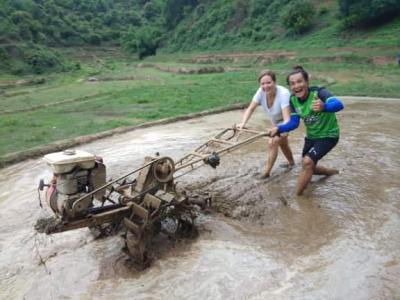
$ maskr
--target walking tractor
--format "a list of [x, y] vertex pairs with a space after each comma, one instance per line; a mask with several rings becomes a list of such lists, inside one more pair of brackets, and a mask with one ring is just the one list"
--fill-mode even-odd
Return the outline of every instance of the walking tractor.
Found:
[[110, 234], [121, 231], [125, 242], [124, 250], [138, 266], [147, 267], [150, 261], [150, 246], [153, 237], [161, 232], [172, 236], [193, 237], [196, 233], [195, 220], [198, 209], [211, 204], [209, 200], [190, 199], [183, 190], [179, 191], [176, 186], [175, 179], [188, 173], [206, 164], [214, 168], [220, 164], [220, 156], [267, 136], [268, 132], [263, 132], [233, 127], [225, 129], [193, 151], [175, 162], [169, 157], [146, 157], [142, 166], [114, 180], [107, 182], [106, 167], [101, 158], [85, 151], [77, 150], [67, 150], [45, 155], [44, 159], [50, 167], [53, 173], [52, 179], [47, 183], [40, 179], [39, 190], [43, 191], [46, 187], [45, 196], [46, 202], [53, 212], [54, 216], [37, 220], [35, 228], [40, 233], [53, 234], [80, 228], [87, 227], [98, 236]]

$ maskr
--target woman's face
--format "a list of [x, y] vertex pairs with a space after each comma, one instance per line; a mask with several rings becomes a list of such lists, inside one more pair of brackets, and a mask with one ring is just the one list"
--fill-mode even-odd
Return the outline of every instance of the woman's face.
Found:
[[308, 83], [305, 79], [301, 73], [297, 73], [292, 75], [289, 77], [289, 86], [293, 94], [297, 97], [301, 99], [305, 99], [308, 95]]
[[271, 77], [272, 76], [266, 75], [260, 79], [260, 86], [262, 89], [264, 91], [268, 93], [275, 89], [276, 88], [276, 84]]

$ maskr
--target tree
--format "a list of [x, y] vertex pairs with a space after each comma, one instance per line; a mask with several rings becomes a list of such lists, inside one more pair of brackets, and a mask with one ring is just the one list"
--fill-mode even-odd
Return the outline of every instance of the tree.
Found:
[[91, 45], [95, 45], [97, 46], [101, 45], [102, 41], [102, 39], [100, 35], [96, 33], [90, 33], [88, 37], [88, 40], [87, 40]]
[[395, 17], [400, 15], [400, 0], [339, 0], [339, 6], [342, 16], [344, 16], [343, 25], [348, 28], [351, 27], [362, 27], [375, 26], [389, 21]]
[[147, 20], [151, 20], [160, 16], [160, 11], [158, 7], [152, 2], [147, 2], [143, 7], [143, 14], [144, 16]]
[[290, 32], [288, 33], [300, 34], [305, 32], [311, 28], [315, 11], [314, 7], [311, 3], [304, 0], [297, 0], [290, 3], [286, 9], [283, 14], [283, 24], [285, 28]]
[[130, 28], [128, 32], [122, 35], [121, 39], [121, 43], [124, 50], [137, 54], [140, 60], [147, 56], [155, 55], [158, 47], [159, 47], [162, 33], [154, 27], [148, 26], [143, 26], [138, 29]]
[[136, 38], [136, 46], [137, 52], [139, 59], [142, 59], [147, 56], [155, 55], [160, 42], [161, 33], [157, 30], [153, 28], [149, 27], [141, 27], [137, 33]]
[[[164, 5], [163, 12], [163, 16], [164, 16], [167, 28], [170, 29], [174, 28], [178, 23], [184, 16], [184, 12], [189, 10], [192, 9], [198, 5], [197, 0], [166, 0]], [[185, 8], [185, 6], [189, 8], [189, 9]]]

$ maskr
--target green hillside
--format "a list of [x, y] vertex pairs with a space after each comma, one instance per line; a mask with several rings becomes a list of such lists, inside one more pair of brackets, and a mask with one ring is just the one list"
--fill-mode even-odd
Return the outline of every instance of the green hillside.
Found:
[[[399, 9], [395, 14], [382, 14], [381, 18], [373, 16], [364, 16], [366, 23], [353, 21], [354, 17], [353, 12], [346, 13], [340, 9], [340, 4], [346, 2], [369, 2], [369, 10], [374, 10], [374, 1], [315, 1], [289, 0], [269, 1], [257, 0], [245, 1], [239, 0], [233, 1], [218, 0], [209, 2], [209, 5], [200, 4], [177, 25], [169, 39], [165, 40], [164, 47], [171, 51], [190, 51], [216, 49], [236, 49], [240, 50], [275, 49], [286, 49], [339, 47], [348, 46], [360, 47], [369, 46], [400, 46], [400, 38], [398, 34], [400, 30], [400, 1], [386, 1], [389, 9]], [[362, 13], [358, 10], [357, 16]]]
[[247, 50], [328, 48], [335, 47], [386, 47], [395, 48], [400, 46], [400, 1], [392, 0], [328, 0], [324, 1], [306, 0], [177, 0], [5, 0], [0, 3], [0, 69], [4, 72], [19, 75], [30, 73], [41, 73], [51, 71], [66, 71], [79, 69], [80, 65], [69, 57], [61, 54], [59, 48], [88, 46], [117, 47], [140, 58], [159, 53]]
[[61, 0], [5, 0], [0, 3], [0, 68], [13, 74], [36, 73], [42, 73], [46, 71], [65, 71], [79, 68], [80, 67], [59, 53], [56, 49], [67, 47], [112, 45], [119, 46], [120, 37], [131, 28], [142, 26], [145, 20], [141, 13], [144, 9], [143, 1]]

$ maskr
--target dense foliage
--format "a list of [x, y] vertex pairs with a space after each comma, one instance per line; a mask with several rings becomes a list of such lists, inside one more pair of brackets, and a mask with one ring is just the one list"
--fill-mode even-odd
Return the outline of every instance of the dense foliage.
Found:
[[146, 17], [140, 14], [140, 9], [143, 5], [139, 1], [95, 0], [2, 0], [0, 4], [0, 54], [3, 58], [0, 64], [0, 68], [15, 74], [32, 73], [41, 73], [47, 70], [69, 70], [77, 66], [67, 61], [54, 47], [69, 47], [89, 45], [98, 46], [105, 43], [118, 46], [121, 35], [128, 31], [133, 27], [141, 27]]
[[[136, 54], [140, 58], [154, 54], [161, 48], [171, 52], [230, 48], [241, 47], [250, 47], [263, 44], [269, 44], [288, 36], [305, 34], [321, 24], [320, 20], [332, 20], [339, 10], [344, 17], [344, 25], [351, 26], [378, 24], [387, 18], [399, 15], [400, 7], [400, 0], [338, 0], [338, 2], [326, 1], [322, 6], [315, 0], [149, 0], [2, 0], [0, 4], [0, 69], [17, 74], [34, 72], [41, 73], [47, 70], [69, 70], [78, 66], [62, 58], [56, 48], [83, 46], [115, 46]], [[325, 21], [324, 26], [331, 26]]]
[[138, 14], [139, 6], [139, 1], [88, 0], [4, 0], [0, 5], [0, 13], [2, 16], [0, 26], [0, 30], [1, 43], [21, 41], [30, 41], [51, 46], [76, 46], [88, 44], [98, 45], [104, 42], [114, 42], [118, 41], [120, 33], [125, 31], [127, 26], [140, 26], [143, 22], [142, 16]]
[[309, 2], [302, 0], [297, 0], [290, 3], [284, 12], [283, 17], [283, 25], [291, 32], [295, 34], [300, 34], [305, 32], [311, 28], [315, 11], [314, 6]]
[[165, 41], [166, 46], [172, 51], [181, 50], [210, 49], [230, 47], [237, 45], [250, 45], [262, 42], [271, 41], [280, 36], [284, 35], [286, 30], [280, 22], [282, 11], [290, 1], [288, 0], [273, 0], [269, 1], [261, 0], [236, 0], [232, 1], [222, 0], [212, 1], [199, 1], [198, 5], [178, 24], [169, 39]]
[[356, 27], [375, 26], [389, 21], [395, 17], [400, 16], [400, 0], [339, 0], [340, 11], [344, 17], [344, 21], [343, 25], [346, 27]]

